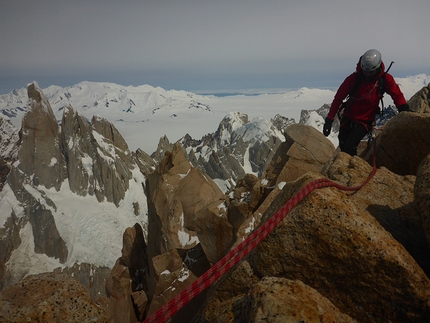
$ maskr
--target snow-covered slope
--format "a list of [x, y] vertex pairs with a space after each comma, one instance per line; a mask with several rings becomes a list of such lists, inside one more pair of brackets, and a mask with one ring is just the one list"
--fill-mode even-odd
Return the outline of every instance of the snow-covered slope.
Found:
[[[75, 263], [87, 262], [99, 266], [105, 266], [111, 268], [114, 264], [117, 258], [121, 256], [121, 243], [123, 234], [126, 228], [132, 226], [137, 222], [145, 224], [148, 219], [135, 216], [133, 212], [133, 201], [138, 200], [145, 202], [146, 198], [141, 188], [144, 181], [143, 175], [136, 170], [130, 183], [130, 187], [124, 199], [118, 208], [112, 203], [106, 201], [98, 202], [95, 196], [89, 196], [81, 197], [71, 192], [67, 180], [63, 184], [60, 191], [39, 187], [37, 190], [29, 186], [25, 188], [41, 201], [47, 198], [55, 203], [55, 208], [51, 209], [57, 227], [61, 236], [65, 241], [69, 249], [69, 256], [65, 263], [61, 264], [58, 259], [34, 252], [34, 237], [30, 223], [26, 224], [20, 234], [21, 242], [17, 250], [13, 252], [8, 263], [8, 270], [14, 272], [16, 276], [51, 271], [59, 267], [71, 266]], [[2, 225], [13, 209], [20, 218], [19, 205], [10, 187], [6, 186], [0, 194], [1, 205], [0, 212], [0, 224]], [[146, 215], [146, 204], [142, 203], [141, 213]], [[39, 193], [44, 191], [44, 196]]]
[[[125, 138], [131, 150], [140, 148], [150, 154], [156, 150], [159, 139], [165, 135], [173, 142], [181, 138], [187, 133], [194, 138], [200, 138], [206, 134], [215, 131], [222, 119], [230, 112], [239, 112], [248, 114], [250, 120], [257, 117], [271, 119], [277, 114], [294, 119], [298, 122], [301, 110], [316, 110], [326, 103], [331, 103], [336, 90], [303, 88], [298, 90], [280, 90], [251, 95], [238, 95], [218, 97], [211, 95], [199, 95], [184, 91], [168, 90], [148, 85], [134, 87], [108, 83], [82, 82], [71, 87], [63, 88], [56, 86], [51, 86], [43, 90], [51, 105], [57, 120], [61, 120], [63, 108], [69, 104], [81, 114], [89, 119], [94, 115], [98, 115], [113, 123]], [[4, 95], [0, 95], [0, 109], [4, 115], [8, 116], [18, 129], [27, 104], [27, 94], [25, 89], [19, 89]], [[430, 82], [430, 75], [420, 74], [415, 76], [396, 79], [407, 99]], [[392, 102], [387, 94], [384, 102], [387, 107]]]

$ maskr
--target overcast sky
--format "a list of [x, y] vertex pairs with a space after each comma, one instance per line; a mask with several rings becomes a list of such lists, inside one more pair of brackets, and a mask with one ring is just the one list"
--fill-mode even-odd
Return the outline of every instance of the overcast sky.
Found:
[[8, 93], [15, 88], [25, 87], [35, 79], [43, 89], [50, 85], [70, 86], [82, 81], [112, 82], [124, 85], [138, 85], [147, 84], [164, 88], [199, 92], [203, 91], [260, 88], [337, 87], [347, 75], [354, 71], [358, 58], [369, 48], [379, 49], [387, 66], [392, 59], [395, 63], [390, 72], [396, 77], [403, 77], [422, 73], [430, 74], [430, 8], [428, 0], [362, 0], [358, 1], [330, 0], [239, 0], [152, 0], [0, 0], [0, 94]]

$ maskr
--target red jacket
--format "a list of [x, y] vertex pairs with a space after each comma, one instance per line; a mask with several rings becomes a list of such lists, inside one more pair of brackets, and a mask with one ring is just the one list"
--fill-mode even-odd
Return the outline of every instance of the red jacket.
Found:
[[[378, 92], [378, 80], [383, 76], [385, 69], [383, 62], [381, 62], [381, 66], [380, 73], [368, 81], [363, 77], [358, 81], [359, 83], [358, 87], [354, 94], [348, 100], [343, 113], [348, 118], [366, 123], [370, 123], [374, 121], [376, 115], [379, 111], [379, 101], [381, 96]], [[348, 76], [340, 86], [331, 105], [331, 107], [327, 117], [333, 120], [343, 101], [350, 93], [353, 89], [355, 85], [357, 76], [362, 75], [362, 70], [359, 62], [357, 65], [356, 72]], [[391, 74], [385, 73], [385, 92], [391, 96], [397, 108], [398, 107], [406, 103], [404, 96]]]

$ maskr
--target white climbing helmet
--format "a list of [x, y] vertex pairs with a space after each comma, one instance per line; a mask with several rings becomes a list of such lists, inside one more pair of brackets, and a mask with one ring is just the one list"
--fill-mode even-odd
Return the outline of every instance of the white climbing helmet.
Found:
[[376, 70], [380, 67], [381, 63], [381, 54], [378, 50], [372, 49], [370, 49], [364, 53], [360, 60], [360, 65], [363, 71], [367, 72], [371, 72]]

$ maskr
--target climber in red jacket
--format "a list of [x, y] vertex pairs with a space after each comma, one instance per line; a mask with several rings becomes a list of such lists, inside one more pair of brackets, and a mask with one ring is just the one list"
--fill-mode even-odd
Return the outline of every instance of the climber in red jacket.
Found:
[[381, 59], [381, 53], [374, 48], [365, 52], [360, 58], [355, 72], [348, 76], [340, 86], [334, 98], [324, 124], [323, 132], [326, 137], [330, 134], [333, 120], [340, 109], [343, 114], [340, 120], [339, 139], [339, 146], [342, 151], [352, 155], [357, 155], [357, 146], [363, 138], [371, 129], [376, 116], [379, 112], [379, 102], [385, 92], [391, 96], [399, 112], [404, 111], [409, 111], [409, 107], [399, 87], [396, 83], [392, 75], [386, 72], [384, 64]]

